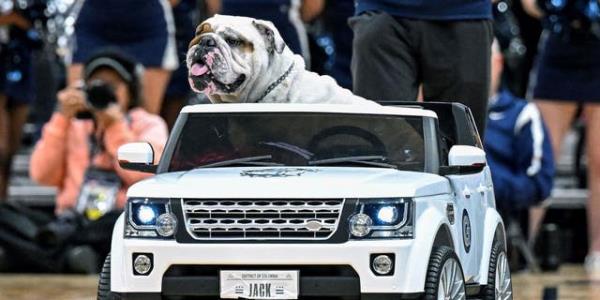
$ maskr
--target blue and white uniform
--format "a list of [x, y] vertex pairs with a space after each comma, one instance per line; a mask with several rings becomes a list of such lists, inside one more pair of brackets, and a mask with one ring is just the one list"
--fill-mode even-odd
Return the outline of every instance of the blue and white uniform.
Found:
[[9, 29], [9, 40], [4, 43], [0, 46], [0, 94], [7, 96], [8, 106], [25, 105], [32, 103], [36, 97], [36, 85], [34, 76], [33, 55], [34, 50], [39, 49], [43, 46], [43, 42], [39, 33], [36, 29], [32, 28], [26, 31], [12, 25]]
[[491, 102], [487, 123], [484, 145], [489, 166], [491, 170], [497, 204], [501, 210], [512, 210], [526, 208], [546, 199], [550, 194], [553, 185], [554, 163], [550, 138], [546, 127], [539, 111], [534, 104], [513, 96], [509, 91], [502, 91]]
[[176, 52], [175, 31], [171, 7], [167, 0], [84, 0], [75, 24], [75, 49], [73, 59], [73, 63], [82, 63], [99, 49], [112, 46], [120, 48], [148, 68], [161, 68], [169, 70], [177, 69], [178, 63]]

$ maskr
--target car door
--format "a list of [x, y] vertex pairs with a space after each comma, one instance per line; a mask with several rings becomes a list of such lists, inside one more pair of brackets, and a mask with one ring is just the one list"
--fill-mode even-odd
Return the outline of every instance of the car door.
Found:
[[461, 261], [466, 282], [470, 283], [479, 281], [479, 271], [482, 258], [483, 229], [483, 222], [486, 204], [486, 193], [485, 188], [484, 171], [475, 173], [447, 176], [455, 193], [455, 211], [456, 221], [455, 250]]

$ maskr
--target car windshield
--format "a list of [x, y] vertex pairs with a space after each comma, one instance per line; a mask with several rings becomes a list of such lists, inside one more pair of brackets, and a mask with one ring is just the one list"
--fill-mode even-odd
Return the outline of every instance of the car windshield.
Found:
[[169, 171], [185, 171], [197, 168], [245, 166], [300, 166], [377, 167], [416, 171], [424, 171], [424, 155], [423, 117], [403, 116], [321, 113], [270, 113], [245, 113], [189, 114], [179, 136], [169, 163]]

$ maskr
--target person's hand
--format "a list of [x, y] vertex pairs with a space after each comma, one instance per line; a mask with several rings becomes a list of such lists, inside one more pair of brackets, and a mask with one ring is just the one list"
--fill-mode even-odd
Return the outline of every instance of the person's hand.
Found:
[[73, 87], [69, 87], [59, 92], [57, 96], [59, 104], [59, 112], [68, 119], [75, 117], [78, 113], [87, 110], [87, 105], [85, 100], [85, 96], [82, 90]]
[[109, 105], [110, 106], [103, 110], [94, 110], [93, 113], [96, 121], [97, 129], [100, 131], [104, 131], [116, 122], [123, 120], [125, 116], [118, 104], [114, 103]]
[[521, 3], [523, 7], [524, 11], [532, 17], [539, 19], [540, 19], [544, 16], [544, 12], [538, 7], [537, 2], [536, 0], [521, 0]]

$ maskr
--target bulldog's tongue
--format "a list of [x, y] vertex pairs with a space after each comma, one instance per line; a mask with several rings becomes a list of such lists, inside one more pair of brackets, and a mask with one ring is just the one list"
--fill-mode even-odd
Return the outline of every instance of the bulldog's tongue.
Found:
[[203, 75], [208, 72], [208, 67], [205, 65], [203, 65], [196, 63], [192, 65], [191, 70], [191, 75], [195, 76], [199, 76]]

